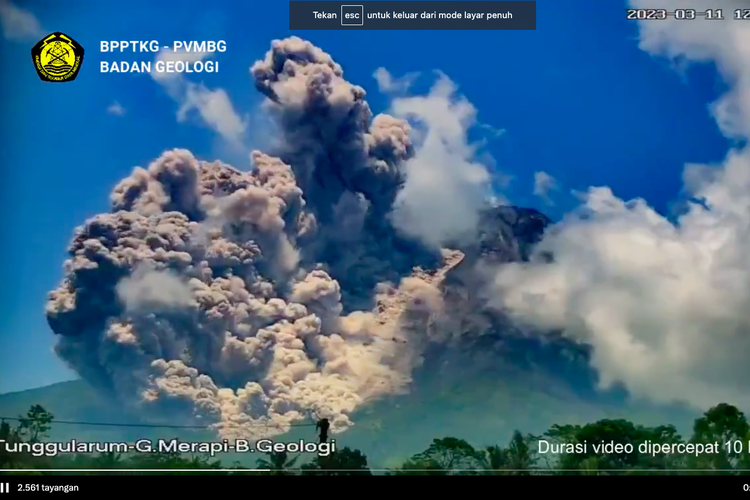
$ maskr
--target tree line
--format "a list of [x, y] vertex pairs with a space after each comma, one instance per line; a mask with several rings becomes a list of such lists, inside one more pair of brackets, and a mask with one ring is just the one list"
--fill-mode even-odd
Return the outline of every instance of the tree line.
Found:
[[[685, 440], [673, 425], [645, 427], [623, 419], [606, 419], [583, 425], [554, 425], [542, 435], [536, 436], [515, 431], [507, 444], [476, 447], [461, 438], [447, 437], [434, 439], [427, 449], [414, 455], [398, 467], [387, 470], [386, 475], [514, 475], [691, 474], [744, 474], [750, 467], [750, 426], [744, 413], [730, 404], [719, 404], [695, 420], [691, 436]], [[90, 454], [63, 454], [55, 456], [34, 456], [29, 453], [9, 453], [5, 446], [0, 446], [0, 469], [37, 469], [33, 472], [18, 472], [25, 474], [54, 474], [43, 469], [228, 469], [206, 474], [337, 475], [372, 475], [367, 457], [362, 451], [345, 447], [327, 456], [316, 456], [309, 462], [300, 464], [300, 455], [290, 456], [286, 453], [271, 453], [257, 461], [257, 467], [271, 472], [251, 472], [237, 462], [228, 465], [204, 455], [186, 456], [175, 453]], [[55, 417], [39, 405], [33, 405], [14, 427], [5, 421], [0, 426], [0, 440], [9, 443], [45, 443]], [[703, 453], [639, 452], [639, 445], [649, 444], [648, 450], [670, 448], [711, 450]], [[560, 453], [539, 453], [542, 440], [545, 448], [560, 451]], [[618, 443], [616, 449], [602, 449], [601, 444]]]

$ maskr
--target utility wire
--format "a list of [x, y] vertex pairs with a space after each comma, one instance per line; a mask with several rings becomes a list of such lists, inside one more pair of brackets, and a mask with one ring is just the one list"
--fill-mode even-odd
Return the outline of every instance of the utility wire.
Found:
[[[212, 426], [197, 426], [199, 425], [190, 426], [159, 424], [135, 424], [113, 423], [92, 422], [70, 421], [57, 420], [53, 419], [51, 423], [71, 425], [97, 426], [120, 427], [149, 428], [193, 429], [208, 429]], [[17, 421], [28, 421], [28, 418], [21, 418], [0, 416], [0, 421], [8, 420]], [[307, 423], [303, 424], [290, 424], [289, 427], [306, 427], [315, 426], [315, 423]], [[254, 427], [269, 427], [269, 424], [249, 424]]]

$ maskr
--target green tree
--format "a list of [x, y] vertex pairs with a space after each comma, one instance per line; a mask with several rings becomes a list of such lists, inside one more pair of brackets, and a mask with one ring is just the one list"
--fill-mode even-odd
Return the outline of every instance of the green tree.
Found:
[[[621, 470], [651, 468], [655, 469], [673, 466], [672, 459], [664, 455], [653, 457], [638, 453], [638, 446], [645, 441], [658, 442], [679, 442], [680, 438], [673, 426], [664, 426], [653, 429], [636, 425], [624, 419], [614, 420], [605, 419], [582, 426], [576, 425], [555, 425], [541, 437], [551, 442], [558, 444], [586, 445], [586, 451], [582, 453], [562, 453], [557, 458], [557, 467], [569, 473], [578, 474], [583, 473], [590, 474], [603, 469], [612, 470]], [[609, 443], [622, 445], [621, 449], [607, 453], [604, 449], [595, 447]], [[626, 445], [632, 446], [632, 451], [627, 450]]]
[[502, 475], [529, 475], [534, 468], [537, 461], [536, 453], [532, 450], [532, 446], [536, 438], [530, 435], [523, 436], [517, 429], [513, 435], [506, 449], [496, 445], [486, 447], [479, 452], [479, 460], [481, 467], [487, 474]]
[[367, 457], [359, 450], [346, 447], [327, 456], [318, 456], [311, 462], [301, 466], [302, 475], [372, 475], [368, 465]]
[[535, 454], [531, 447], [534, 439], [531, 435], [524, 436], [517, 429], [513, 435], [508, 446], [506, 455], [508, 463], [507, 468], [513, 471], [517, 475], [526, 475], [530, 474], [530, 470], [533, 469], [537, 461]]
[[110, 469], [114, 469], [122, 467], [123, 463], [123, 458], [121, 454], [114, 452], [110, 452], [106, 453], [101, 453], [93, 459], [92, 464], [93, 468]]
[[184, 464], [184, 468], [191, 469], [222, 469], [222, 464], [220, 460], [213, 460], [213, 457], [209, 454], [202, 454], [200, 455], [194, 456], [190, 459]]
[[389, 475], [399, 476], [404, 475], [436, 475], [443, 476], [448, 474], [448, 471], [444, 470], [438, 463], [433, 460], [417, 460], [409, 459], [399, 468], [393, 469], [386, 474]]
[[[565, 424], [566, 425], [555, 424], [537, 440], [546, 440], [555, 445], [583, 445], [583, 441], [579, 437], [582, 431], [582, 426]], [[575, 453], [570, 453], [564, 452], [555, 456], [554, 460], [550, 463], [549, 456], [545, 453], [545, 458], [548, 462], [548, 466], [567, 471], [574, 469], [580, 469], [589, 468], [592, 464], [588, 462], [584, 468], [581, 462], [587, 458], [586, 456], [582, 457]], [[563, 474], [570, 474], [570, 472], [563, 472]]]
[[[718, 453], [712, 454], [705, 453], [698, 456], [691, 456], [689, 460], [689, 467], [695, 469], [711, 469], [731, 474], [733, 469], [740, 468], [746, 462], [748, 441], [747, 441], [750, 430], [746, 417], [743, 412], [731, 405], [723, 403], [710, 409], [701, 417], [695, 420], [691, 443], [718, 444]], [[734, 442], [739, 442], [743, 446], [734, 449]]]
[[40, 405], [33, 405], [27, 413], [26, 417], [20, 417], [19, 432], [22, 438], [31, 443], [35, 443], [46, 437], [51, 427], [51, 423], [54, 418], [53, 414], [47, 411]]
[[265, 469], [270, 469], [274, 475], [289, 475], [288, 470], [293, 468], [299, 456], [298, 455], [290, 459], [289, 460], [287, 452], [280, 452], [276, 453], [267, 453], [270, 459], [257, 459], [257, 467]]
[[188, 464], [188, 460], [184, 459], [179, 453], [173, 452], [167, 452], [163, 453], [155, 452], [150, 453], [137, 453], [131, 456], [128, 460], [129, 468], [146, 469], [176, 469], [187, 468]]
[[481, 453], [474, 449], [474, 447], [464, 440], [452, 437], [448, 437], [440, 439], [435, 439], [429, 447], [424, 451], [413, 456], [411, 461], [415, 463], [428, 464], [435, 464], [441, 469], [450, 473], [464, 473], [473, 471], [482, 468], [482, 462]]
[[508, 454], [508, 450], [496, 445], [488, 446], [481, 450], [480, 459], [482, 468], [489, 474], [496, 475], [500, 475], [506, 473], [502, 470], [508, 468], [509, 459]]
[[[8, 423], [3, 421], [0, 425], [0, 440], [4, 441], [9, 444], [17, 443], [21, 441], [21, 437], [19, 434], [17, 429], [11, 427]], [[18, 457], [15, 454], [7, 452], [5, 446], [1, 446], [0, 449], [0, 468], [13, 468], [18, 461]]]
[[[685, 455], [677, 453], [660, 453], [656, 454], [651, 453], [639, 455], [640, 468], [653, 469], [664, 469], [672, 471], [686, 467], [686, 462]], [[662, 445], [667, 444], [671, 445], [683, 443], [683, 439], [679, 434], [674, 426], [670, 425], [664, 425], [651, 429], [644, 429], [644, 435], [641, 440], [643, 442], [657, 443]]]

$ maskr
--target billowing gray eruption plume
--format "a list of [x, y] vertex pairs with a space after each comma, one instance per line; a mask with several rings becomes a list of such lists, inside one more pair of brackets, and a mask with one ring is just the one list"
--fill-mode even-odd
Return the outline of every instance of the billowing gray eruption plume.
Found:
[[111, 194], [111, 212], [93, 217], [78, 229], [70, 247], [62, 285], [50, 294], [46, 317], [59, 339], [56, 350], [82, 377], [132, 404], [214, 426], [223, 438], [257, 437], [282, 433], [310, 412], [333, 419], [334, 431], [352, 425], [349, 416], [362, 404], [380, 396], [404, 391], [439, 318], [445, 314], [440, 286], [447, 272], [463, 260], [462, 252], [446, 250], [436, 253], [396, 234], [386, 217], [404, 179], [403, 163], [414, 154], [407, 122], [385, 115], [372, 116], [361, 88], [344, 81], [341, 68], [325, 52], [296, 37], [274, 42], [266, 57], [250, 68], [257, 88], [267, 96], [269, 109], [281, 126], [284, 146], [276, 157], [253, 151], [254, 169], [246, 173], [219, 162], [200, 162], [187, 150], [169, 150], [145, 169], [138, 167]]

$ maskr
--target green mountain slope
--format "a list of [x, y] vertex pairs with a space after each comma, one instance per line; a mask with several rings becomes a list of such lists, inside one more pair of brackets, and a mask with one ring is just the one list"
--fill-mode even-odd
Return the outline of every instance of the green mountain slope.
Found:
[[[334, 436], [338, 445], [358, 448], [367, 454], [372, 467], [393, 467], [407, 457], [426, 448], [434, 437], [460, 436], [479, 446], [506, 442], [515, 429], [532, 433], [541, 433], [555, 423], [583, 423], [605, 418], [625, 418], [648, 425], [673, 423], [686, 432], [696, 415], [688, 410], [631, 404], [608, 404], [587, 402], [549, 380], [540, 380], [519, 373], [517, 377], [508, 378], [512, 383], [495, 380], [465, 384], [436, 377], [408, 395], [390, 398], [373, 404], [354, 415], [355, 426], [347, 432]], [[144, 423], [140, 419], [100, 396], [83, 381], [71, 381], [25, 391], [0, 395], [0, 416], [16, 417], [25, 413], [32, 404], [40, 404], [55, 415], [56, 420], [115, 423]], [[63, 441], [75, 438], [84, 441], [133, 441], [140, 438], [177, 438], [193, 441], [211, 440], [213, 436], [206, 431], [107, 426], [84, 426], [53, 423], [50, 439]], [[286, 441], [315, 439], [315, 428], [303, 425], [276, 439]], [[235, 456], [220, 457], [228, 463], [237, 460], [251, 466], [259, 456]]]
[[[124, 411], [121, 407], [108, 401], [97, 393], [92, 387], [82, 380], [75, 380], [24, 391], [9, 393], [0, 395], [0, 417], [17, 417], [25, 415], [31, 405], [40, 404], [54, 415], [55, 420], [79, 422], [141, 424], [141, 420], [136, 416]], [[174, 431], [163, 429], [154, 429], [134, 427], [81, 425], [53, 423], [50, 439], [56, 441], [64, 441], [72, 439], [95, 442], [130, 441], [141, 438], [164, 438], [173, 437]], [[187, 438], [194, 439], [206, 438], [207, 434], [180, 430]]]

